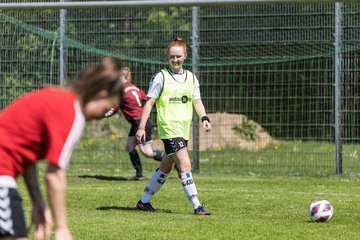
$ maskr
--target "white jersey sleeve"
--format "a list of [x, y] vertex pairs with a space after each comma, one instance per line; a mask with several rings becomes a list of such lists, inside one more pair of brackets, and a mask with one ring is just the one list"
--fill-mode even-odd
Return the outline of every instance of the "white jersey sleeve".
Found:
[[194, 100], [197, 100], [201, 99], [200, 88], [200, 86], [198, 78], [194, 75]]
[[162, 72], [158, 72], [158, 73], [153, 75], [152, 79], [150, 81], [149, 88], [147, 93], [147, 97], [152, 98], [153, 98], [157, 99], [160, 95], [163, 88], [164, 80], [164, 76]]

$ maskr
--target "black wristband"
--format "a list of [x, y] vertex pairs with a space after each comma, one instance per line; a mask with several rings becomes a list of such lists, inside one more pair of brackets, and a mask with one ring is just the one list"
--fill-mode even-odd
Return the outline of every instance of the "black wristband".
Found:
[[201, 119], [202, 122], [206, 121], [205, 120], [209, 122], [210, 124], [210, 118], [209, 120], [208, 116], [203, 116]]

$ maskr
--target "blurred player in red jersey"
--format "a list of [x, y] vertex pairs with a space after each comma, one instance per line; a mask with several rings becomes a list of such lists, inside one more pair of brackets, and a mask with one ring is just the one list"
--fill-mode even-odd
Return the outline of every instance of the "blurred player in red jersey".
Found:
[[[66, 212], [66, 171], [73, 151], [82, 134], [86, 121], [102, 118], [109, 109], [119, 105], [123, 92], [123, 84], [119, 79], [119, 71], [109, 71], [103, 63], [82, 70], [75, 79], [72, 85], [66, 88], [54, 87], [48, 87], [24, 95], [16, 100], [0, 114], [0, 239], [28, 239], [21, 199], [18, 193], [16, 179], [22, 174], [32, 201], [32, 223], [35, 227], [35, 239], [50, 239], [52, 223], [52, 215], [54, 216], [55, 234], [55, 240], [71, 240], [72, 236], [68, 227]], [[45, 176], [48, 199], [51, 206], [51, 212], [46, 206], [40, 190], [36, 172], [36, 163], [41, 159], [46, 159], [47, 165]]]
[[[124, 84], [124, 95], [123, 99], [119, 108], [125, 118], [131, 125], [127, 141], [125, 148], [129, 155], [132, 163], [136, 171], [136, 175], [130, 179], [133, 180], [143, 180], [145, 179], [142, 172], [142, 167], [140, 157], [136, 149], [137, 145], [144, 156], [148, 158], [152, 158], [157, 161], [161, 161], [165, 154], [164, 152], [158, 151], [152, 149], [151, 140], [152, 123], [150, 119], [147, 120], [145, 128], [146, 134], [146, 138], [143, 142], [138, 143], [135, 135], [138, 129], [142, 113], [143, 106], [146, 101], [147, 97], [145, 93], [135, 85], [132, 82], [132, 78], [131, 71], [129, 67], [123, 67], [122, 70], [124, 74], [121, 74], [121, 79]], [[109, 67], [112, 63], [115, 67], [119, 65], [116, 58], [108, 57], [103, 59], [103, 63], [108, 63]], [[108, 116], [110, 116], [116, 113], [116, 108], [113, 112], [109, 113]]]

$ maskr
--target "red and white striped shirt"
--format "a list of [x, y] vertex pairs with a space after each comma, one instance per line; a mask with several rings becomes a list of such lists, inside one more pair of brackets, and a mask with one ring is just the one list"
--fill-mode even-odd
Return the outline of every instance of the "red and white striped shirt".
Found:
[[62, 169], [66, 169], [73, 151], [81, 136], [85, 125], [85, 118], [74, 93], [63, 89], [53, 88], [44, 88], [44, 89], [26, 94], [15, 101], [0, 114], [0, 176], [10, 176], [16, 179], [19, 174], [23, 173], [26, 167], [35, 163], [39, 160], [44, 159], [53, 164], [58, 166]]

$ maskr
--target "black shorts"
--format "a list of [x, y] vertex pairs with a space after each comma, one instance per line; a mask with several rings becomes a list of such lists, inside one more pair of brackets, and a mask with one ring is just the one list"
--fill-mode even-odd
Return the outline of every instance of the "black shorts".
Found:
[[187, 147], [187, 143], [188, 141], [183, 138], [179, 137], [176, 138], [164, 139], [161, 140], [163, 141], [166, 154], [169, 155], [173, 154], [181, 150], [186, 148]]
[[[152, 129], [152, 123], [150, 119], [148, 119], [146, 123], [145, 129], [146, 135], [145, 142], [149, 142], [153, 139], [151, 137]], [[139, 126], [140, 122], [140, 120], [132, 120], [131, 122], [130, 120], [131, 126], [131, 128], [129, 132], [128, 136], [135, 136]]]
[[13, 236], [16, 238], [23, 238], [27, 237], [27, 231], [25, 221], [24, 213], [22, 205], [22, 200], [16, 188], [0, 187], [0, 218], [3, 220], [3, 224], [0, 225], [0, 238], [4, 236]]

